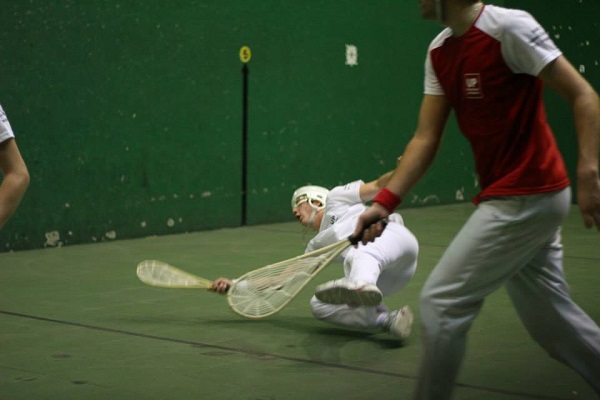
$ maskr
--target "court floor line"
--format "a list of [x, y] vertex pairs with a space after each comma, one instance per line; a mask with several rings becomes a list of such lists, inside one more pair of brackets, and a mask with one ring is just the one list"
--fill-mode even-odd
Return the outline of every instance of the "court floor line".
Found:
[[[255, 357], [268, 357], [292, 362], [315, 365], [319, 366], [378, 375], [395, 377], [410, 380], [416, 380], [416, 376], [386, 371], [321, 361], [288, 356], [277, 354], [258, 352], [240, 348], [210, 344], [194, 341], [161, 336], [147, 334], [81, 323], [38, 316], [3, 310], [0, 310], [0, 314], [15, 317], [52, 323], [104, 332], [113, 333], [123, 335], [172, 343], [191, 345], [198, 347], [203, 347], [244, 354]], [[531, 399], [548, 400], [570, 400], [566, 398], [549, 396], [513, 391], [468, 384], [457, 383], [458, 387], [511, 396], [519, 396]]]

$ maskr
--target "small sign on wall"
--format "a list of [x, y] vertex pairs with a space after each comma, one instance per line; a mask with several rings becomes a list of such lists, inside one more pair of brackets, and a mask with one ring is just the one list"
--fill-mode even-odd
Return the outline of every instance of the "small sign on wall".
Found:
[[347, 44], [345, 45], [346, 49], [346, 60], [345, 64], [351, 66], [357, 66], [358, 64], [358, 51], [356, 45]]

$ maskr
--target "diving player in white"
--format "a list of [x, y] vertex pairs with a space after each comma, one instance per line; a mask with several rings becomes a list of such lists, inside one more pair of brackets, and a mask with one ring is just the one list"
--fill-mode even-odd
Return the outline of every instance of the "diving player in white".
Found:
[[[402, 218], [399, 214], [391, 214], [384, 232], [375, 242], [348, 248], [340, 257], [339, 261], [343, 263], [345, 277], [317, 286], [315, 295], [310, 299], [311, 312], [317, 319], [345, 327], [373, 332], [386, 331], [403, 341], [410, 335], [413, 319], [412, 312], [408, 306], [390, 312], [381, 302], [383, 297], [397, 292], [408, 284], [416, 270], [418, 250], [418, 242], [412, 233], [404, 226]], [[319, 232], [307, 245], [306, 252], [318, 249], [348, 237], [353, 231], [359, 216], [367, 209], [365, 202], [370, 201], [385, 184], [391, 173], [386, 173], [376, 180], [366, 183], [360, 180], [336, 187], [330, 191], [321, 186], [305, 186], [296, 190], [292, 197], [292, 212], [305, 227]], [[225, 293], [233, 281], [224, 278], [220, 278], [214, 281], [213, 290], [219, 293]]]

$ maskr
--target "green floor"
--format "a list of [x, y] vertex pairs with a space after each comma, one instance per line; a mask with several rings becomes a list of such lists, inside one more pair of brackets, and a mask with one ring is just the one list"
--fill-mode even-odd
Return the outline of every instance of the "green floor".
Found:
[[[248, 270], [299, 254], [310, 236], [304, 236], [297, 222], [39, 250], [0, 254], [0, 399], [139, 399], [285, 400], [290, 399], [364, 400], [409, 399], [415, 383], [420, 341], [418, 328], [403, 347], [384, 334], [372, 335], [346, 331], [312, 320], [307, 304], [315, 285], [341, 275], [341, 266], [333, 264], [320, 275], [282, 312], [263, 321], [246, 321], [229, 311], [225, 297], [199, 290], [156, 289], [140, 284], [135, 275], [135, 264], [144, 259], [160, 259], [207, 278], [238, 276]], [[490, 297], [470, 333], [468, 350], [455, 399], [596, 399], [592, 389], [569, 369], [548, 357], [525, 333], [503, 290]], [[452, 236], [473, 208], [467, 204], [403, 210], [406, 224], [420, 239], [419, 269], [409, 287], [385, 301], [390, 306], [410, 305], [416, 310], [419, 289]], [[565, 265], [573, 297], [596, 321], [600, 321], [600, 304], [597, 293], [600, 286], [600, 238], [598, 232], [585, 230], [575, 208], [564, 226]]]

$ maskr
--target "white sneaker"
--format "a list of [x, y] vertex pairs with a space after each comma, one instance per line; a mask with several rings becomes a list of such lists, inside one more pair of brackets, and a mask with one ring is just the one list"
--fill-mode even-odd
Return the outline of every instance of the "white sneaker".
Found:
[[410, 335], [414, 318], [411, 310], [407, 305], [399, 310], [394, 311], [390, 312], [386, 319], [384, 323], [384, 328], [391, 334], [401, 340], [407, 339]]
[[383, 298], [381, 291], [375, 285], [355, 282], [343, 278], [336, 280], [330, 281], [317, 286], [315, 296], [322, 302], [330, 304], [347, 304], [351, 306], [376, 306], [380, 304]]

